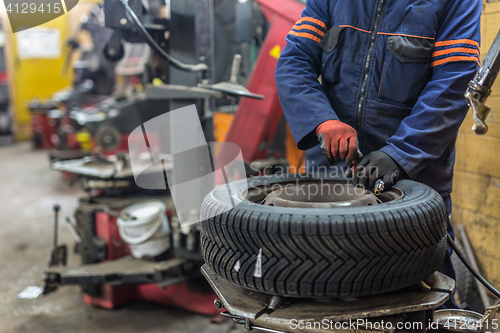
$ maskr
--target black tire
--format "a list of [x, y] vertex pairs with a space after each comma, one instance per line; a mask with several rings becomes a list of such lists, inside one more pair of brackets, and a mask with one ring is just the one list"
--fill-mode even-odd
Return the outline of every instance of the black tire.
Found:
[[[241, 193], [251, 187], [294, 182], [305, 177], [304, 175], [289, 175], [281, 178], [263, 176], [231, 183], [232, 199], [236, 206], [229, 210], [226, 186], [218, 187], [206, 196], [201, 207], [201, 239], [202, 253], [206, 262], [217, 274], [231, 282], [249, 289], [270, 294], [297, 297], [327, 297], [358, 296], [382, 293], [410, 286], [426, 278], [440, 267], [445, 256], [447, 219], [445, 206], [439, 194], [428, 186], [408, 180], [399, 181], [395, 186], [403, 192], [402, 199], [372, 206], [337, 208], [328, 209], [314, 208], [303, 209], [266, 206], [247, 201], [241, 199]], [[256, 261], [261, 248], [261, 278], [255, 276]], [[307, 176], [307, 180], [323, 178]]]

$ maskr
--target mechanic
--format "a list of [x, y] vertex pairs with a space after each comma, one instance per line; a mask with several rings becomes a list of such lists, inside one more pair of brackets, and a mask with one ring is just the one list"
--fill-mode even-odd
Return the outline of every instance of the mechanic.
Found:
[[[468, 84], [480, 66], [479, 57], [481, 0], [307, 0], [305, 11], [286, 37], [287, 43], [277, 63], [276, 78], [280, 100], [286, 118], [299, 149], [306, 150], [306, 169], [311, 172], [327, 167], [345, 168], [345, 159], [353, 157], [357, 149], [356, 141], [364, 157], [354, 169], [354, 183], [372, 189], [380, 178], [387, 191], [401, 176], [423, 183], [439, 192], [443, 198], [449, 216], [452, 207], [450, 198], [455, 152], [454, 146], [459, 128], [469, 108], [463, 96]], [[440, 271], [454, 279], [455, 274], [450, 258], [452, 248], [448, 245], [446, 258]], [[324, 135], [329, 156], [337, 159], [333, 166], [329, 165], [319, 146], [317, 137], [320, 133]], [[444, 307], [457, 307], [451, 298]], [[448, 232], [454, 237], [452, 225], [448, 220]]]

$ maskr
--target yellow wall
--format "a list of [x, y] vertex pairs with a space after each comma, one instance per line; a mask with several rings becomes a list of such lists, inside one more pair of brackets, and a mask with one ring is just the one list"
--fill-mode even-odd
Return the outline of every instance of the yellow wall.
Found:
[[[488, 100], [492, 110], [487, 121], [490, 130], [486, 135], [478, 136], [471, 129], [473, 123], [471, 110], [461, 128], [457, 143], [457, 155], [454, 181], [452, 222], [456, 225], [463, 223], [481, 269], [485, 276], [496, 288], [500, 288], [500, 147], [500, 77], [499, 77]], [[483, 1], [481, 54], [483, 59], [500, 29], [500, 2], [487, 3]]]
[[10, 88], [11, 102], [13, 109], [13, 115], [15, 136], [16, 140], [22, 140], [29, 139], [31, 135], [30, 126], [30, 114], [27, 106], [32, 98], [36, 97], [42, 99], [50, 98], [54, 92], [70, 86], [72, 81], [72, 70], [63, 71], [64, 63], [68, 50], [66, 46], [66, 42], [72, 35], [79, 23], [79, 19], [80, 15], [87, 12], [98, 1], [80, 0], [79, 4], [68, 13], [40, 26], [48, 28], [56, 29], [60, 30], [61, 57], [56, 59], [20, 59], [17, 53], [16, 35], [11, 32], [3, 2], [0, 2], [0, 10], [3, 28], [6, 33], [6, 50], [8, 74], [10, 78]]
[[27, 106], [32, 98], [37, 97], [43, 99], [50, 97], [53, 93], [63, 88], [70, 86], [71, 80], [71, 71], [63, 72], [63, 66], [67, 49], [64, 45], [69, 36], [68, 33], [68, 17], [64, 15], [39, 27], [44, 27], [56, 29], [60, 30], [61, 57], [56, 59], [20, 59], [18, 55], [16, 35], [10, 32], [6, 34], [6, 41], [9, 46], [8, 50], [9, 54], [8, 72], [10, 77], [11, 101], [14, 113], [15, 139], [22, 140], [30, 138], [30, 114]]

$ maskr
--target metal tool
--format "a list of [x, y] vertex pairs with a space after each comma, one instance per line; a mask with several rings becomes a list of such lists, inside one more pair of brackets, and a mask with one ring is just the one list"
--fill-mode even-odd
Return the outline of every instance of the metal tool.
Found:
[[495, 81], [500, 70], [500, 32], [499, 32], [485, 58], [481, 67], [475, 76], [473, 80], [471, 80], [465, 93], [465, 97], [472, 109], [474, 121], [475, 123], [472, 128], [477, 134], [484, 134], [488, 131], [488, 127], [486, 124], [486, 119], [488, 116], [491, 108], [485, 104], [487, 99], [491, 93], [491, 88]]
[[53, 208], [55, 216], [54, 225], [54, 245], [50, 257], [49, 263], [49, 267], [54, 266], [66, 266], [67, 260], [67, 246], [65, 245], [58, 246], [58, 215], [60, 208], [60, 206], [56, 204]]
[[[358, 142], [356, 142], [356, 150], [353, 156], [345, 159], [345, 162], [348, 168], [355, 167], [357, 162], [361, 160], [363, 158], [363, 154], [361, 152], [358, 147], [359, 147]], [[321, 149], [324, 156], [331, 165], [335, 163], [335, 158], [331, 158], [327, 148], [326, 142], [323, 133], [319, 133], [318, 136], [318, 140], [320, 144]]]
[[220, 82], [215, 84], [211, 84], [201, 83], [197, 86], [200, 87], [212, 90], [218, 91], [231, 96], [236, 96], [247, 97], [257, 99], [264, 99], [264, 95], [256, 94], [251, 92], [237, 81], [238, 75], [240, 69], [241, 59], [241, 55], [235, 53], [233, 60], [230, 81], [228, 82]]
[[373, 192], [376, 196], [380, 195], [380, 193], [384, 191], [385, 184], [383, 180], [379, 179], [378, 179], [375, 184]]

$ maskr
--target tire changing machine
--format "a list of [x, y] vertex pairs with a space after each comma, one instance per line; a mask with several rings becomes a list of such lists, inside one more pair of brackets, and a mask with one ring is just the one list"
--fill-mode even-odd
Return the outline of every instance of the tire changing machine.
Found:
[[[232, 319], [237, 323], [243, 325], [245, 329], [257, 329], [262, 331], [279, 333], [286, 332], [378, 332], [382, 333], [399, 332], [423, 332], [433, 327], [437, 321], [443, 325], [448, 319], [450, 327], [463, 321], [471, 326], [476, 325], [478, 319], [477, 314], [463, 311], [461, 317], [449, 318], [447, 311], [441, 313], [435, 310], [447, 300], [453, 292], [455, 283], [452, 279], [438, 272], [430, 276], [418, 285], [404, 289], [379, 295], [338, 299], [324, 299], [290, 298], [270, 295], [249, 290], [231, 283], [218, 276], [206, 263], [202, 268], [203, 274], [217, 295], [215, 306], [220, 310], [224, 310], [221, 314]], [[456, 332], [467, 332], [462, 329]]]

